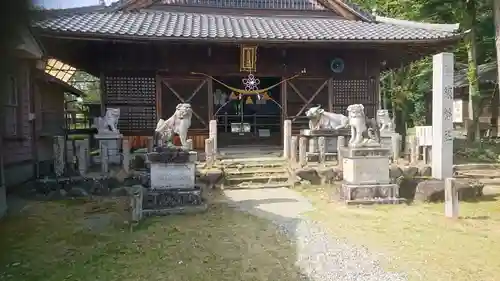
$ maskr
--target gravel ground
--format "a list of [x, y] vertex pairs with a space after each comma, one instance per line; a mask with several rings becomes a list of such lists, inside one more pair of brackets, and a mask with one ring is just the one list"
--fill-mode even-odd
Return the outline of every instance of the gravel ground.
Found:
[[234, 190], [226, 192], [229, 202], [236, 207], [255, 215], [269, 219], [294, 240], [297, 246], [297, 264], [309, 281], [324, 281], [328, 280], [341, 281], [397, 281], [408, 280], [403, 274], [387, 272], [380, 266], [374, 253], [369, 253], [366, 248], [361, 247], [350, 244], [340, 239], [336, 239], [324, 231], [318, 224], [303, 216], [303, 213], [313, 208], [307, 200], [299, 194], [290, 190], [278, 189], [280, 190]]

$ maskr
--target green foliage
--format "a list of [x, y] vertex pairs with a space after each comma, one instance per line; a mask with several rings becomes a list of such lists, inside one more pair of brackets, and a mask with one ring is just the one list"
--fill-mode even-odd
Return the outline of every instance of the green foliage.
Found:
[[100, 103], [100, 84], [99, 79], [85, 72], [81, 71], [76, 71], [72, 78], [70, 79], [69, 83], [86, 94], [86, 97], [84, 97], [84, 102], [91, 103]]
[[460, 163], [464, 162], [471, 163], [496, 163], [500, 162], [500, 148], [499, 144], [497, 140], [481, 140], [481, 141], [470, 143], [460, 143], [456, 142], [455, 145], [457, 147], [454, 152], [455, 163]]
[[[475, 42], [468, 41], [475, 46], [467, 46], [464, 41], [455, 49], [456, 65], [469, 66], [469, 80], [473, 86], [473, 92], [480, 96], [477, 82], [477, 63], [481, 64], [495, 60], [495, 33], [492, 6], [492, 0], [357, 0], [358, 4], [368, 10], [374, 9], [378, 15], [408, 20], [433, 23], [459, 23], [463, 32], [474, 27]], [[389, 71], [381, 76], [381, 89], [384, 99], [388, 99], [395, 110], [401, 111], [403, 118], [409, 118], [404, 122], [410, 125], [424, 124], [426, 110], [425, 97], [431, 88], [431, 78], [432, 66], [429, 58], [425, 59], [397, 69]], [[470, 61], [468, 51], [473, 50], [477, 60]], [[479, 106], [477, 100], [475, 106]]]

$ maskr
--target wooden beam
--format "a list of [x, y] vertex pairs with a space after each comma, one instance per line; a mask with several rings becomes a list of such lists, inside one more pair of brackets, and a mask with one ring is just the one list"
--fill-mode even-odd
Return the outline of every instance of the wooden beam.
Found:
[[[166, 79], [162, 79], [163, 84], [178, 98], [180, 102], [185, 103], [186, 103], [186, 100], [180, 95], [179, 95], [175, 89], [173, 89]], [[200, 84], [194, 91], [188, 100], [189, 100], [196, 95], [201, 88], [206, 82], [206, 80], [202, 80], [202, 81]], [[193, 110], [192, 111], [193, 115], [206, 127], [207, 127], [207, 124], [205, 120], [198, 114]]]
[[162, 82], [161, 84], [162, 78], [158, 75], [156, 75], [156, 82], [155, 80], [156, 88], [156, 109], [157, 121], [161, 118], [163, 117], [162, 106]]
[[305, 109], [323, 89], [327, 84], [328, 82], [328, 80], [325, 80], [323, 83], [309, 99], [302, 107], [298, 113], [297, 116], [301, 116], [299, 115], [302, 114]]
[[[281, 94], [280, 101], [282, 105], [282, 115], [284, 118], [284, 119], [288, 118], [288, 102], [287, 104], [288, 96], [288, 83], [290, 82], [286, 82], [282, 84], [281, 89]], [[286, 79], [286, 77], [282, 77], [282, 79]]]
[[329, 78], [328, 81], [328, 110], [331, 112], [333, 112], [333, 108], [334, 92], [333, 82], [333, 78]]
[[107, 94], [105, 90], [105, 80], [106, 78], [104, 73], [102, 71], [100, 74], [100, 90], [101, 112], [101, 116], [104, 116], [106, 109], [106, 96]]
[[307, 100], [296, 87], [290, 80], [288, 83], [290, 86], [301, 99], [305, 102], [307, 102]]

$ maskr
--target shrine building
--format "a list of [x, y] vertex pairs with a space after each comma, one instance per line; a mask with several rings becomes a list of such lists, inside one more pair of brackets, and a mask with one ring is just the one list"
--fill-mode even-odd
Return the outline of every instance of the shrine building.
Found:
[[[177, 103], [190, 103], [193, 110], [192, 124], [189, 133], [196, 149], [203, 149], [204, 139], [208, 137], [208, 125], [211, 118], [218, 121], [218, 146], [259, 144], [278, 145], [282, 142], [282, 124], [285, 119], [291, 119], [294, 132], [304, 126], [303, 116], [309, 106], [320, 104], [328, 111], [345, 114], [348, 104], [363, 103], [367, 116], [373, 117], [380, 104], [379, 77], [381, 72], [442, 51], [455, 45], [461, 38], [457, 25], [425, 24], [376, 16], [345, 0], [142, 0], [129, 0], [107, 7], [99, 7], [81, 10], [47, 13], [47, 17], [33, 24], [33, 30], [49, 56], [99, 77], [101, 82], [102, 110], [107, 107], [120, 108], [121, 114], [118, 127], [123, 135], [137, 138], [152, 136], [159, 117], [167, 118], [173, 114]], [[266, 89], [258, 94], [244, 94], [248, 91]]]

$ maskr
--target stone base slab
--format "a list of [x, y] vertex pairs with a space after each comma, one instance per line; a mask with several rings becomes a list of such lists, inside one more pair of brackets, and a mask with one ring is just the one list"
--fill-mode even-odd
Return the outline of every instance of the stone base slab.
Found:
[[386, 157], [376, 157], [354, 158], [343, 158], [342, 161], [343, 177], [347, 184], [386, 184], [390, 183], [389, 168], [389, 158], [385, 156]]
[[183, 208], [191, 206], [198, 206], [203, 205], [204, 201], [202, 197], [202, 188], [198, 186], [190, 188], [174, 188], [166, 190], [157, 191], [149, 190], [145, 192], [144, 196], [143, 209], [154, 210], [165, 210], [177, 208]]
[[350, 132], [351, 132], [349, 128], [341, 128], [343, 129], [335, 130], [316, 130], [304, 129], [300, 130], [300, 136], [313, 137], [322, 137], [320, 136], [327, 137], [350, 136]]
[[387, 157], [387, 158], [391, 156], [391, 152], [390, 149], [383, 147], [361, 147], [357, 148], [347, 147], [343, 147], [339, 149], [342, 156], [342, 157], [347, 158], [356, 158], [377, 157]]
[[158, 151], [147, 153], [147, 161], [150, 163], [192, 163], [196, 162], [198, 157], [197, 152], [193, 151], [188, 151], [180, 149], [174, 149], [172, 150]]
[[162, 163], [154, 162], [150, 164], [150, 178], [151, 182], [150, 185], [153, 190], [158, 190], [165, 191], [171, 190], [172, 192], [179, 188], [191, 188], [195, 183], [196, 169], [196, 165], [194, 162], [182, 163]]
[[[319, 162], [319, 153], [317, 152], [309, 152], [305, 155], [307, 155], [307, 161], [310, 162]], [[332, 153], [329, 152], [325, 153], [325, 161], [337, 161], [337, 153]]]
[[395, 199], [399, 198], [399, 186], [396, 184], [382, 184], [360, 185], [356, 185], [344, 183], [342, 184], [340, 198], [346, 201], [362, 200], [386, 199], [395, 198]]

